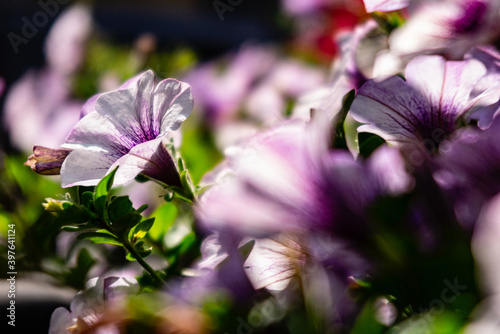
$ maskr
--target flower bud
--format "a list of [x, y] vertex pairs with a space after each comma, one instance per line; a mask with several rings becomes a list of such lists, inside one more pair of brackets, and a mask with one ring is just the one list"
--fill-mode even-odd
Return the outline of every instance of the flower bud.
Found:
[[59, 175], [61, 167], [64, 161], [69, 154], [73, 150], [69, 149], [54, 149], [41, 146], [34, 146], [33, 153], [23, 165], [29, 166], [35, 172], [39, 174], [46, 175]]

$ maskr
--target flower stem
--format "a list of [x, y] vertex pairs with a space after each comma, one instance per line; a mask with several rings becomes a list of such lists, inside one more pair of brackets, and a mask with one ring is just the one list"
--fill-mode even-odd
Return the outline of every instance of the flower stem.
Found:
[[158, 284], [160, 286], [164, 284], [164, 282], [157, 274], [151, 266], [139, 255], [133, 247], [128, 240], [124, 240], [123, 245], [137, 261], [153, 278]]

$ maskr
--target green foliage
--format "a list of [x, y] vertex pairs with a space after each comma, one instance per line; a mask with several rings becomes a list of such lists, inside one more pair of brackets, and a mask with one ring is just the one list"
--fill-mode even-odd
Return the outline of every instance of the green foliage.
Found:
[[333, 121], [334, 127], [334, 135], [332, 139], [332, 148], [349, 150], [348, 149], [344, 127], [345, 120], [347, 115], [355, 96], [355, 90], [351, 90], [343, 97], [342, 106], [340, 111], [338, 112]]
[[357, 141], [358, 143], [359, 152], [360, 156], [364, 158], [368, 158], [376, 149], [385, 143], [384, 139], [383, 139], [377, 135], [371, 133], [365, 132], [359, 132]]
[[133, 204], [127, 196], [113, 196], [111, 189], [117, 168], [100, 180], [93, 192], [77, 190], [79, 202], [73, 202], [68, 196], [56, 214], [67, 219], [61, 229], [68, 232], [81, 232], [77, 238], [89, 240], [94, 244], [107, 244], [121, 246], [127, 251], [126, 258], [132, 261], [138, 261], [155, 279], [159, 280], [155, 273], [143, 259], [151, 253], [152, 249], [145, 241], [145, 236], [154, 224], [154, 218], [144, 219], [141, 214], [148, 206], [142, 206], [137, 210], [133, 209]]

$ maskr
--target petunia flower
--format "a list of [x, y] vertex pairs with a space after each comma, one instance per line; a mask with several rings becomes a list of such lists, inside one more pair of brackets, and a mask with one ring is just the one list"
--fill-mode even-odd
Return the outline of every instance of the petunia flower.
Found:
[[405, 75], [406, 81], [397, 75], [380, 82], [371, 80], [365, 83], [358, 91], [350, 111], [353, 117], [358, 121], [366, 124], [361, 126], [358, 131], [372, 132], [379, 135], [391, 143], [400, 146], [414, 145], [423, 147], [430, 152], [436, 150], [439, 144], [457, 128], [457, 121], [462, 117], [466, 116], [476, 110], [479, 106], [492, 104], [498, 100], [498, 92], [496, 88], [479, 92], [471, 96], [474, 86], [486, 72], [484, 65], [478, 61], [473, 59], [462, 61], [447, 61], [439, 56], [419, 56], [410, 61], [406, 68]]
[[486, 130], [470, 129], [468, 128], [460, 132], [446, 145], [440, 149], [441, 155], [437, 161], [440, 169], [435, 172], [435, 177], [440, 185], [449, 193], [454, 205], [455, 213], [460, 222], [468, 227], [473, 226], [483, 205], [491, 198], [500, 192], [500, 119], [496, 117], [491, 126]]
[[340, 234], [361, 237], [363, 226], [354, 227], [358, 223], [363, 225], [363, 211], [375, 197], [381, 194], [400, 193], [409, 188], [411, 182], [403, 170], [401, 158], [396, 150], [385, 147], [375, 152], [369, 161], [362, 163], [356, 161], [350, 153], [340, 150], [328, 151], [328, 136], [320, 133], [329, 130], [329, 121], [319, 117], [312, 123], [307, 126], [301, 121], [286, 122], [267, 131], [256, 135], [245, 144], [227, 151], [229, 156], [214, 185], [204, 193], [195, 209], [202, 223], [210, 229], [228, 229], [256, 237], [261, 237], [282, 232], [299, 232], [304, 229], [336, 231]]
[[189, 85], [174, 79], [166, 79], [154, 86], [154, 75], [152, 71], [148, 71], [128, 81], [115, 91], [101, 94], [88, 102], [84, 109], [92, 110], [77, 123], [61, 147], [73, 150], [64, 161], [61, 168], [62, 187], [68, 187], [78, 185], [96, 185], [105, 174], [120, 165], [113, 184], [118, 185], [127, 183], [140, 173], [166, 184], [180, 186], [179, 174], [172, 156], [167, 147], [173, 137], [173, 133], [192, 111], [193, 102]]
[[498, 258], [500, 255], [500, 249], [498, 241], [500, 237], [500, 195], [496, 195], [484, 206], [478, 219], [471, 242], [472, 249], [477, 266], [479, 284], [484, 298], [472, 314], [473, 317], [471, 322], [466, 328], [464, 334], [485, 333], [496, 333], [500, 327], [499, 319], [500, 313], [500, 298], [499, 279], [500, 269], [498, 265]]
[[[492, 46], [482, 46], [471, 49], [465, 56], [465, 59], [476, 59], [482, 62], [487, 70], [487, 74], [481, 78], [472, 93], [473, 94], [479, 94], [483, 91], [487, 90], [491, 91], [497, 88], [500, 84], [500, 54], [496, 48]], [[480, 128], [484, 129], [490, 126], [495, 116], [499, 114], [500, 106], [500, 102], [481, 108], [471, 116], [472, 119], [476, 119]]]
[[390, 37], [390, 46], [393, 53], [400, 56], [411, 56], [419, 54], [443, 54], [452, 59], [461, 59], [466, 52], [474, 46], [491, 43], [499, 34], [500, 3], [496, 0], [446, 0], [442, 1], [426, 0], [413, 0], [409, 7], [409, 17], [405, 24], [393, 31]]
[[[50, 325], [49, 334], [83, 333], [98, 325], [104, 311], [111, 308], [118, 306], [118, 303], [128, 295], [132, 295], [138, 292], [138, 286], [134, 278], [110, 277], [101, 278], [94, 278], [88, 281], [84, 290], [78, 293], [71, 302], [69, 311], [63, 307], [57, 308], [52, 314], [50, 321]], [[108, 333], [112, 333], [119, 332], [116, 326], [111, 325]]]
[[83, 102], [72, 98], [73, 77], [83, 63], [85, 52], [85, 45], [91, 33], [92, 24], [91, 11], [87, 6], [80, 4], [75, 4], [64, 9], [58, 17], [51, 28], [44, 44], [44, 51], [47, 62], [42, 69], [30, 69], [9, 89], [6, 95], [2, 120], [9, 135], [11, 143], [17, 148], [25, 152], [31, 151], [34, 142], [49, 147], [55, 147], [62, 144], [74, 125], [78, 122], [80, 112]]

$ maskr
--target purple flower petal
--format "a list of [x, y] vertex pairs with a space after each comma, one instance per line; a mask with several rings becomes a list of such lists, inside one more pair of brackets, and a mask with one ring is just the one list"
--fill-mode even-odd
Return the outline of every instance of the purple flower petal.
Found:
[[134, 179], [140, 173], [159, 181], [167, 185], [182, 187], [176, 165], [170, 153], [165, 146], [165, 140], [160, 138], [137, 145], [132, 148], [129, 153], [125, 155], [112, 164], [108, 171], [112, 171], [115, 167], [120, 166], [117, 171], [114, 178], [114, 185], [118, 186], [126, 183]]
[[455, 130], [455, 124], [459, 117], [471, 112], [474, 105], [483, 95], [470, 100], [470, 95], [474, 85], [485, 73], [485, 68], [481, 63], [475, 60], [459, 61], [445, 61], [441, 56], [419, 56], [410, 61], [406, 68], [406, 82], [400, 78], [395, 76], [378, 83], [370, 80], [361, 87], [351, 107], [351, 113], [357, 121], [369, 124], [360, 127], [359, 131], [374, 132], [393, 144], [422, 144], [428, 146], [426, 150], [433, 151], [444, 138]]
[[83, 111], [89, 113], [80, 120], [68, 137], [63, 147], [69, 149], [73, 149], [75, 154], [68, 158], [62, 169], [64, 187], [75, 185], [96, 185], [100, 179], [116, 166], [121, 166], [115, 177], [115, 185], [125, 184], [141, 173], [168, 185], [181, 186], [176, 164], [165, 146], [166, 140], [177, 138], [173, 131], [179, 128], [181, 122], [185, 120], [192, 110], [193, 102], [189, 85], [174, 79], [168, 79], [159, 83], [154, 90], [154, 75], [152, 71], [147, 71], [127, 81], [118, 90], [93, 96], [86, 104]]
[[167, 79], [160, 82], [155, 89], [153, 96], [153, 114], [155, 120], [161, 121], [160, 131], [160, 135], [165, 133], [165, 132], [177, 130], [182, 122], [189, 116], [193, 108], [193, 99], [191, 94], [191, 90], [189, 85], [183, 82], [173, 79]]
[[64, 188], [78, 185], [83, 186], [88, 186], [97, 185], [100, 180], [105, 176], [109, 169], [109, 168], [120, 156], [107, 151], [88, 148], [90, 149], [77, 149], [70, 153], [64, 162], [61, 168], [61, 186]]

